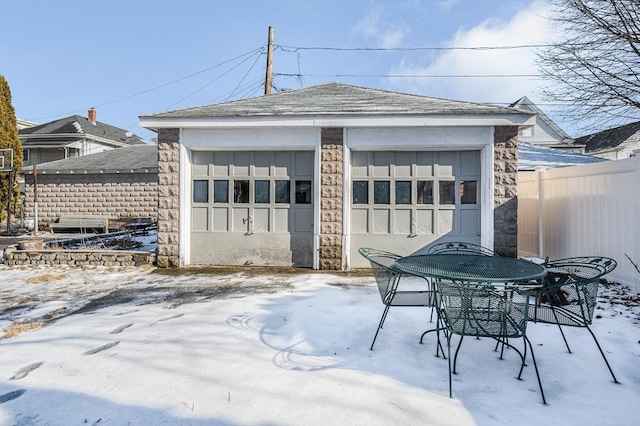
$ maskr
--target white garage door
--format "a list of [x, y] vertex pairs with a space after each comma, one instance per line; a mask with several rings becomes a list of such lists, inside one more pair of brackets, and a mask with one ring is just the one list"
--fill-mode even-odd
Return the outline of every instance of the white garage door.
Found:
[[192, 152], [191, 253], [191, 263], [210, 265], [264, 265], [312, 267], [313, 258], [313, 207], [312, 203], [313, 163], [313, 151], [303, 152]]
[[359, 247], [373, 247], [405, 255], [415, 252], [436, 241], [456, 240], [480, 244], [480, 151], [436, 152], [355, 152], [351, 156], [351, 185], [350, 262], [352, 267], [367, 267], [367, 263], [358, 253]]

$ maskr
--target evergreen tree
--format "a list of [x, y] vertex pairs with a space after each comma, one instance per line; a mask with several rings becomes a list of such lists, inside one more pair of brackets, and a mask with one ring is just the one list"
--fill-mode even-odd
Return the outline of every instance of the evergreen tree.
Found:
[[[13, 188], [11, 208], [12, 213], [15, 214], [19, 203], [20, 188], [17, 184], [19, 172], [23, 164], [23, 157], [22, 146], [18, 134], [17, 122], [13, 105], [11, 93], [8, 83], [4, 76], [0, 75], [0, 149], [7, 148], [13, 148], [13, 173], [4, 172], [0, 173], [0, 219], [6, 220], [8, 196], [9, 192], [9, 188]], [[9, 185], [9, 175], [12, 178], [11, 185]]]

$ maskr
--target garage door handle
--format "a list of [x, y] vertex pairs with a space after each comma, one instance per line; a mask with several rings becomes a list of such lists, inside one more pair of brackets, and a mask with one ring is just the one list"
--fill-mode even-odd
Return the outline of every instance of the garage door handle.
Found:
[[246, 217], [248, 218], [243, 218], [243, 224], [248, 224], [248, 228], [246, 233], [244, 234], [247, 235], [251, 235], [254, 233], [253, 220], [251, 216]]

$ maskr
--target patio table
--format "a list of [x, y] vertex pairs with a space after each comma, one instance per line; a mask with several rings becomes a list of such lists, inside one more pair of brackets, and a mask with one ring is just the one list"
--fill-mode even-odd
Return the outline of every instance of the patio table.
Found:
[[[532, 346], [526, 335], [526, 330], [530, 292], [542, 285], [535, 282], [548, 274], [544, 266], [520, 259], [492, 256], [449, 254], [429, 254], [404, 257], [396, 260], [395, 266], [405, 273], [432, 278], [433, 290], [438, 300], [436, 304], [438, 315], [436, 356], [440, 345], [440, 329], [444, 329], [447, 342], [449, 369], [449, 392], [452, 397], [452, 373], [456, 374], [456, 361], [464, 336], [490, 337], [496, 340], [496, 351], [501, 343], [500, 359], [506, 346], [515, 350], [521, 358], [521, 365], [518, 379], [520, 379], [526, 362], [527, 346], [531, 354], [543, 402], [546, 402]], [[458, 334], [460, 338], [452, 364], [451, 355], [451, 339], [453, 334]], [[522, 338], [524, 342], [524, 351], [520, 352], [508, 339]], [[421, 335], [420, 343], [425, 335], [434, 330], [427, 330]]]
[[[395, 261], [395, 266], [405, 273], [428, 278], [450, 280], [461, 283], [493, 283], [507, 286], [518, 283], [525, 284], [544, 278], [548, 273], [544, 266], [522, 259], [492, 256], [448, 254], [426, 254], [403, 257]], [[437, 293], [438, 289], [433, 280], [432, 292]], [[420, 340], [421, 344], [425, 335], [432, 329], [422, 334]]]
[[525, 283], [543, 278], [547, 275], [546, 267], [526, 260], [506, 257], [469, 255], [434, 254], [432, 255], [417, 255], [400, 258], [395, 263], [397, 268], [406, 273], [419, 276], [467, 282], [502, 283]]

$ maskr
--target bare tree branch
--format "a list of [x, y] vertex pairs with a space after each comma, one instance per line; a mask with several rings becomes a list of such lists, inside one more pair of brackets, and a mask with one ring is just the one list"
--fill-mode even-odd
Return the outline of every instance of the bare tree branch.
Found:
[[564, 42], [551, 45], [545, 50], [538, 53], [538, 64], [541, 73], [551, 84], [543, 93], [544, 98], [551, 103], [569, 105], [562, 114], [568, 121], [577, 123], [596, 120], [603, 124], [617, 124], [631, 120], [640, 120], [640, 0], [552, 0], [554, 4], [554, 13], [550, 19], [564, 37]]

